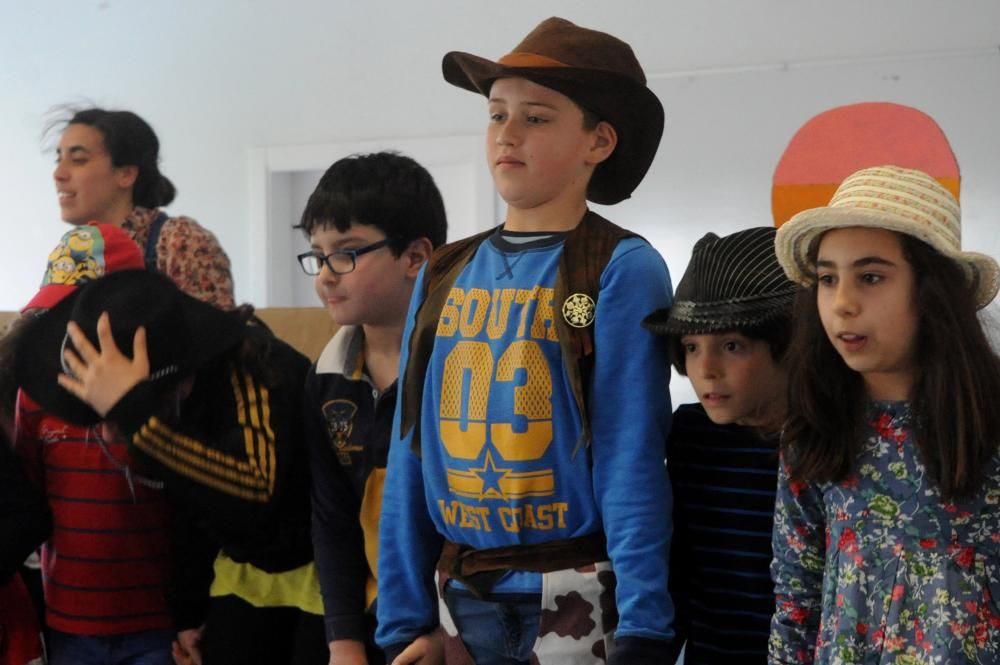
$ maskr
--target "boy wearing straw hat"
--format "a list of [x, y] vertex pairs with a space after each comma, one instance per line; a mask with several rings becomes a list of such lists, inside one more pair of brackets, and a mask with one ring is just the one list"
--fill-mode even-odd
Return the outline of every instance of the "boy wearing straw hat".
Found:
[[661, 257], [649, 244], [589, 211], [587, 201], [611, 205], [629, 197], [650, 166], [662, 132], [663, 112], [629, 46], [615, 37], [554, 18], [542, 22], [508, 55], [495, 62], [465, 53], [449, 52], [442, 63], [445, 79], [488, 98], [487, 163], [508, 211], [501, 227], [437, 249], [415, 288], [401, 355], [401, 393], [393, 428], [380, 531], [377, 640], [394, 664], [440, 662], [440, 624], [449, 663], [471, 658], [477, 663], [663, 663], [673, 638], [673, 607], [667, 591], [670, 492], [661, 454], [670, 416], [665, 348], [639, 324], [646, 313], [670, 305], [670, 278]]
[[774, 602], [769, 568], [777, 470], [778, 433], [787, 411], [787, 373], [783, 359], [791, 334], [791, 312], [796, 285], [785, 277], [774, 251], [775, 228], [758, 226], [721, 237], [709, 232], [697, 242], [671, 308], [652, 313], [643, 324], [669, 339], [673, 366], [690, 380], [700, 403], [681, 405], [675, 413], [667, 446], [667, 464], [674, 491], [674, 532], [671, 555], [670, 593], [676, 607], [677, 652], [684, 646], [686, 665], [740, 662], [765, 662]]

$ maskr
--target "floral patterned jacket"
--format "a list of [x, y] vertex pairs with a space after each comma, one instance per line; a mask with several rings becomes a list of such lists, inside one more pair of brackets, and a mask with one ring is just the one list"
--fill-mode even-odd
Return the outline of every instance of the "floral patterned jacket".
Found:
[[[188, 216], [170, 217], [163, 225], [157, 243], [157, 269], [169, 277], [183, 292], [202, 301], [227, 310], [235, 308], [234, 291], [229, 258], [213, 234]], [[150, 209], [135, 207], [121, 226], [144, 251], [152, 223], [160, 213], [159, 209]]]
[[769, 645], [769, 663], [960, 664], [1000, 664], [1000, 453], [992, 458], [984, 486], [975, 500], [959, 503], [944, 503], [918, 458], [913, 437], [910, 408], [907, 402], [874, 402], [869, 406], [867, 441], [855, 473], [843, 482], [819, 484], [790, 482], [784, 462], [780, 471], [774, 530], [772, 576], [775, 582], [776, 604]]

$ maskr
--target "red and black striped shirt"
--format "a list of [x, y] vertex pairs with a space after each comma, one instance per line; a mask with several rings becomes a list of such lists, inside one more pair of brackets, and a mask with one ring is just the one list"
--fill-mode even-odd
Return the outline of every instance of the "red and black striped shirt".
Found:
[[23, 392], [18, 395], [16, 448], [36, 482], [45, 489], [53, 516], [53, 533], [43, 547], [42, 565], [48, 626], [62, 632], [84, 635], [112, 635], [171, 627], [171, 621], [166, 599], [166, 588], [169, 565], [169, 519], [163, 491], [147, 485], [124, 440], [101, 441], [99, 429], [74, 426], [46, 413]]

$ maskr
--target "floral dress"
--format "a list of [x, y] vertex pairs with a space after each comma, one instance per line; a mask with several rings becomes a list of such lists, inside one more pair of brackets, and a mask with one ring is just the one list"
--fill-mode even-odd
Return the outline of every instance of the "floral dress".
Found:
[[[231, 273], [230, 260], [213, 233], [188, 216], [168, 217], [162, 228], [156, 245], [157, 269], [171, 279], [186, 294], [222, 309], [230, 310], [235, 308], [233, 279]], [[141, 249], [145, 250], [151, 227], [161, 210], [135, 207], [121, 225], [122, 230], [129, 234]]]
[[908, 402], [873, 402], [869, 405], [867, 440], [854, 474], [838, 484], [790, 482], [784, 463], [780, 471], [774, 529], [772, 575], [775, 582], [776, 604], [769, 646], [769, 663], [1000, 664], [1000, 452], [991, 459], [983, 488], [972, 501], [944, 503], [916, 453]]

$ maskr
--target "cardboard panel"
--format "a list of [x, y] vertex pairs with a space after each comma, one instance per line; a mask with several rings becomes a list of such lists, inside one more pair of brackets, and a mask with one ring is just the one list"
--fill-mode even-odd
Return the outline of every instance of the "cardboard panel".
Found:
[[331, 320], [326, 310], [318, 307], [289, 307], [287, 308], [262, 308], [255, 311], [259, 317], [271, 328], [275, 335], [295, 348], [315, 362], [322, 350], [338, 328]]
[[[256, 310], [257, 315], [270, 327], [279, 338], [285, 341], [315, 362], [326, 344], [336, 331], [337, 327], [323, 308], [263, 308]], [[0, 312], [0, 332], [5, 333], [10, 323], [18, 316], [18, 312]]]

